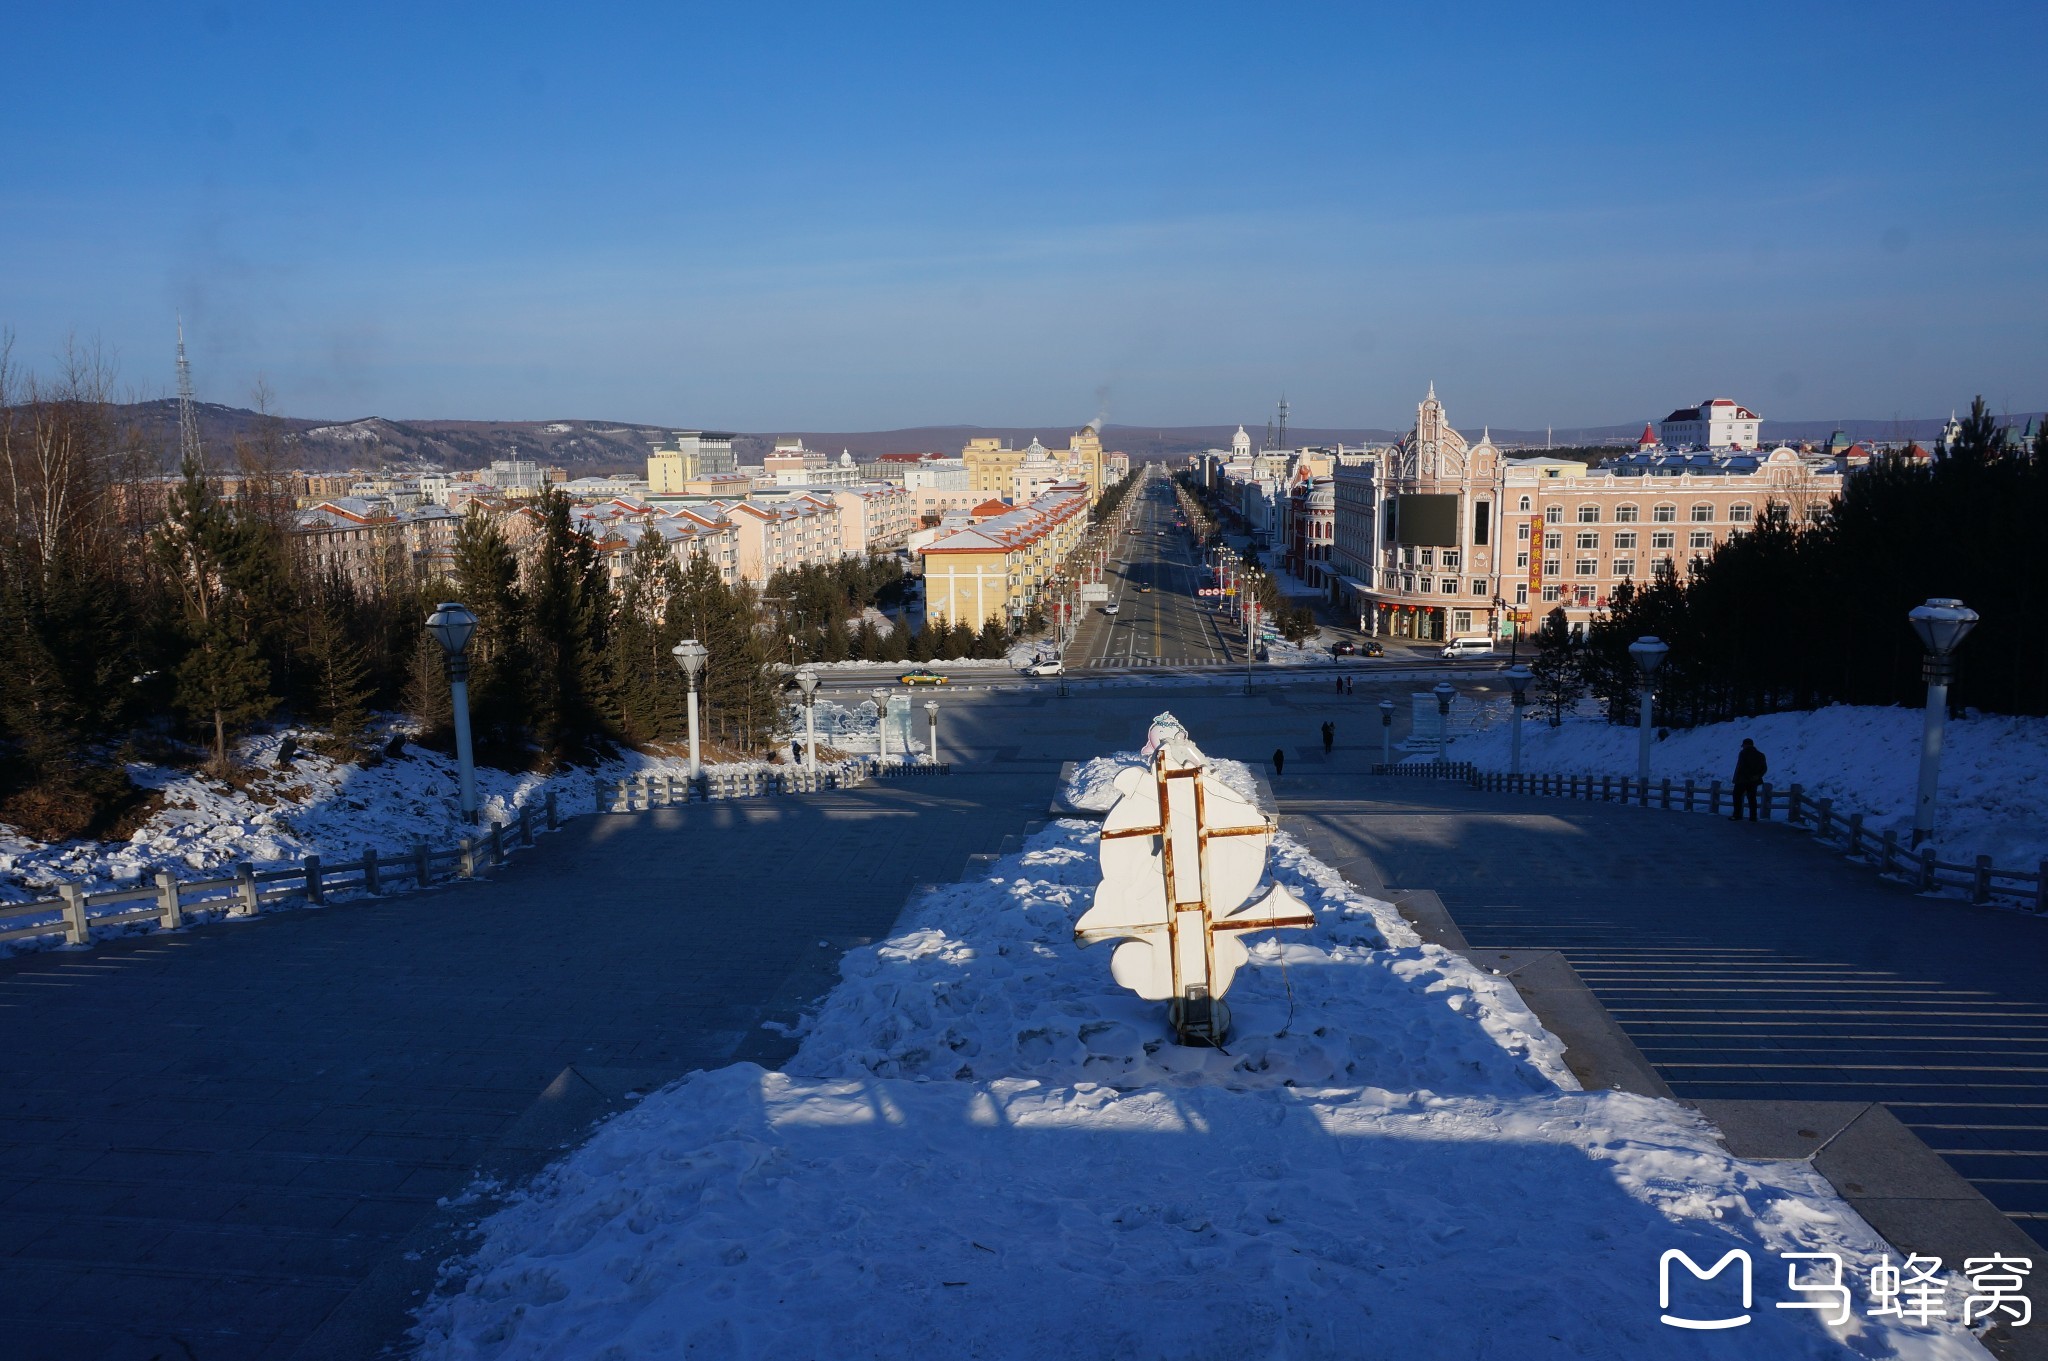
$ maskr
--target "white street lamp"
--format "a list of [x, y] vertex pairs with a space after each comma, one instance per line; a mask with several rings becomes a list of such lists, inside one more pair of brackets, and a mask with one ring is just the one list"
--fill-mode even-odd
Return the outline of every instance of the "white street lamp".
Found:
[[1448, 716], [1452, 700], [1456, 697], [1457, 690], [1448, 683], [1440, 681], [1431, 689], [1438, 702], [1439, 718], [1439, 745], [1438, 760], [1446, 759], [1448, 750]]
[[708, 647], [694, 639], [685, 639], [676, 645], [672, 653], [686, 674], [688, 689], [687, 717], [690, 754], [689, 777], [694, 787], [701, 774], [701, 758], [698, 691], [699, 680], [708, 659]]
[[1391, 731], [1395, 706], [1391, 700], [1382, 699], [1378, 703], [1383, 729], [1383, 766], [1391, 767]]
[[1933, 835], [1940, 763], [1947, 706], [1947, 692], [1956, 672], [1953, 653], [1979, 621], [1979, 615], [1955, 598], [1933, 598], [1909, 612], [1908, 619], [1926, 650], [1922, 671], [1927, 688], [1920, 768], [1912, 841], [1916, 846]]
[[928, 723], [929, 762], [934, 765], [939, 764], [938, 725], [938, 706], [935, 700], [928, 700], [925, 705]]
[[1652, 713], [1655, 675], [1669, 653], [1670, 647], [1654, 636], [1643, 636], [1630, 645], [1628, 650], [1642, 676], [1639, 716], [1638, 784], [1640, 789], [1646, 789], [1650, 774], [1652, 731]]
[[1512, 689], [1511, 764], [1511, 774], [1518, 776], [1522, 773], [1522, 732], [1524, 711], [1528, 701], [1526, 691], [1533, 678], [1533, 673], [1527, 666], [1517, 665], [1510, 667], [1504, 674]]
[[815, 720], [814, 699], [819, 683], [819, 675], [813, 667], [805, 666], [796, 671], [795, 680], [802, 695], [805, 714], [807, 758], [808, 766], [814, 771], [818, 766]]
[[877, 688], [872, 691], [877, 708], [877, 728], [878, 758], [885, 763], [888, 759], [887, 735], [888, 695], [887, 689]]
[[443, 649], [451, 685], [453, 718], [457, 749], [461, 814], [464, 821], [473, 824], [478, 821], [478, 804], [475, 785], [472, 743], [467, 698], [468, 663], [466, 648], [477, 626], [475, 615], [459, 602], [441, 602], [426, 621], [426, 627]]

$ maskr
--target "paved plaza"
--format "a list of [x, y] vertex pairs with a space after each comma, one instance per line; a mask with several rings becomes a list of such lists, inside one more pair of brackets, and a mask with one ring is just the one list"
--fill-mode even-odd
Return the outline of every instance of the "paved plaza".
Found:
[[[1279, 746], [1289, 762], [1274, 786], [1286, 822], [1363, 888], [1438, 890], [1474, 944], [1560, 948], [1681, 1096], [1884, 1099], [1996, 1203], [2038, 1233], [2048, 1208], [2048, 985], [2038, 968], [2044, 922], [1913, 895], [1819, 850], [1790, 830], [1617, 806], [1473, 793], [1451, 783], [1367, 776], [1379, 753], [1378, 698], [1397, 699], [1396, 736], [1404, 736], [1411, 680], [1337, 696], [1320, 682], [1267, 685], [1247, 698], [1230, 678], [1177, 687], [941, 693], [941, 744], [958, 771], [838, 792], [576, 820], [486, 882], [0, 961], [0, 1355], [26, 1357], [277, 1357], [361, 1354], [394, 1335], [392, 1300], [362, 1304], [480, 1167], [521, 1170], [503, 1156], [514, 1130], [567, 1069], [666, 1077], [743, 1058], [779, 1063], [791, 1046], [772, 1029], [832, 984], [842, 952], [885, 932], [917, 883], [945, 880], [1043, 815], [1061, 762], [1137, 745], [1147, 718], [1170, 707], [1211, 754], [1263, 762]], [[1325, 758], [1316, 730], [1335, 721], [1338, 751]]]

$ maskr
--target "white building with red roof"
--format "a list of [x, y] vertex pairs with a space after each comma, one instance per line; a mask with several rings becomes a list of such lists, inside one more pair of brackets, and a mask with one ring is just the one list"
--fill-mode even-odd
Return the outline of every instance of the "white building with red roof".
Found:
[[1728, 398], [1713, 398], [1692, 407], [1676, 409], [1661, 422], [1662, 444], [1670, 449], [1740, 449], [1755, 450], [1759, 448], [1760, 416]]

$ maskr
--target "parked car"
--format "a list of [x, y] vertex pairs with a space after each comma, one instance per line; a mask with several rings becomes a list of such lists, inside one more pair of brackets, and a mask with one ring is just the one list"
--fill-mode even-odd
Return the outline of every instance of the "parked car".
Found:
[[907, 686], [924, 685], [943, 685], [949, 683], [949, 677], [927, 670], [919, 670], [905, 673], [899, 676], [899, 682]]
[[1474, 635], [1454, 638], [1443, 648], [1440, 655], [1445, 659], [1454, 659], [1490, 656], [1494, 653], [1493, 640], [1487, 637]]
[[1056, 659], [1037, 661], [1027, 668], [1027, 674], [1034, 676], [1057, 676], [1062, 675], [1064, 670], [1062, 662]]

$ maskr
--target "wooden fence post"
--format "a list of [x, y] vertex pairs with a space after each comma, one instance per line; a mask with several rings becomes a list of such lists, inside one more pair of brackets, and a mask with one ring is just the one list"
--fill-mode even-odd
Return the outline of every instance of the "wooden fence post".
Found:
[[459, 855], [458, 865], [461, 876], [466, 879], [473, 878], [476, 872], [475, 843], [472, 837], [462, 837], [458, 843]]
[[1860, 812], [1849, 814], [1847, 821], [1847, 827], [1850, 853], [1860, 856], [1862, 852], [1863, 828], [1864, 815]]
[[545, 802], [545, 819], [547, 828], [552, 831], [559, 827], [556, 792], [551, 789], [546, 793]]
[[1804, 820], [1802, 804], [1803, 800], [1803, 786], [1795, 781], [1790, 787], [1788, 798], [1788, 822], [1793, 825], [1801, 825]]
[[529, 848], [534, 845], [535, 839], [533, 809], [531, 804], [527, 804], [520, 809], [519, 827], [522, 844]]
[[305, 879], [305, 892], [308, 902], [315, 905], [324, 905], [324, 888], [321, 857], [317, 854], [310, 854], [304, 858], [303, 864]]
[[2036, 886], [2033, 909], [2036, 913], [2048, 913], [2048, 859], [2044, 859], [2037, 867]]
[[506, 861], [503, 834], [503, 825], [494, 821], [490, 826], [490, 862], [493, 867], [501, 867]]
[[1885, 872], [1891, 872], [1896, 868], [1897, 856], [1897, 830], [1887, 830], [1883, 835], [1880, 848], [1880, 869]]
[[85, 896], [81, 886], [73, 881], [57, 886], [64, 905], [63, 911], [67, 943], [74, 945], [85, 945], [90, 943], [90, 930], [86, 914]]
[[1972, 893], [1972, 903], [1985, 904], [1991, 900], [1991, 856], [1979, 853], [1975, 859]]
[[1832, 835], [1833, 829], [1832, 798], [1822, 797], [1816, 802], [1816, 836], [1823, 839]]
[[1932, 892], [1936, 886], [1936, 857], [1932, 847], [1923, 847], [1920, 852], [1918, 882], [1918, 889], [1923, 892]]
[[425, 840], [418, 840], [415, 845], [414, 860], [416, 888], [424, 888], [431, 884], [431, 848]]
[[366, 892], [373, 895], [381, 895], [382, 891], [377, 850], [371, 845], [365, 845], [362, 863], [363, 883]]
[[161, 930], [177, 930], [183, 926], [182, 902], [178, 882], [169, 870], [159, 870], [154, 877], [158, 888], [159, 924]]
[[1665, 810], [1671, 809], [1671, 785], [1668, 777], [1664, 777], [1661, 781], [1660, 791], [1661, 807]]
[[1721, 782], [1716, 778], [1710, 783], [1709, 792], [1709, 804], [1708, 811], [1710, 815], [1718, 815], [1719, 806], [1721, 795]]
[[260, 912], [260, 903], [252, 863], [240, 862], [235, 865], [239, 910], [236, 915], [254, 917]]
[[1689, 777], [1684, 781], [1683, 794], [1683, 811], [1690, 813], [1694, 811], [1695, 780]]
[[[1775, 796], [1773, 786], [1767, 782], [1759, 786], [1756, 794], [1762, 820], [1768, 821], [1773, 816]], [[1732, 812], [1739, 818], [1743, 812], [1742, 799], [1738, 794], [1733, 801]]]

